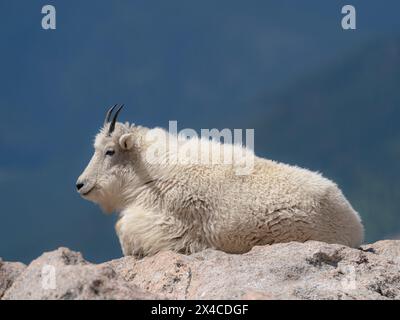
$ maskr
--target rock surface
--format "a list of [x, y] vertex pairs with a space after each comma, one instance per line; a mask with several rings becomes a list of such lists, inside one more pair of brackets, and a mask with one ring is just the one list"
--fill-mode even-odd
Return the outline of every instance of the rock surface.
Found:
[[2, 298], [4, 294], [11, 286], [15, 280], [23, 271], [26, 267], [24, 264], [16, 262], [3, 262], [0, 257], [0, 299]]
[[25, 299], [117, 299], [154, 299], [159, 296], [145, 292], [131, 283], [127, 282], [123, 279], [110, 267], [106, 265], [97, 265], [91, 264], [84, 260], [80, 253], [74, 252], [66, 248], [60, 248], [52, 252], [45, 253], [29, 265], [16, 279], [11, 286], [5, 293], [2, 299], [6, 300]]
[[141, 259], [126, 257], [96, 265], [85, 261], [80, 254], [63, 248], [44, 254], [25, 268], [22, 264], [0, 263], [0, 298], [4, 294], [3, 299], [242, 299], [400, 299], [400, 240], [385, 240], [353, 249], [344, 246], [313, 241], [302, 243], [295, 242], [256, 247], [246, 254], [235, 255], [213, 250], [208, 250], [188, 256], [170, 252], [161, 252], [154, 256]]

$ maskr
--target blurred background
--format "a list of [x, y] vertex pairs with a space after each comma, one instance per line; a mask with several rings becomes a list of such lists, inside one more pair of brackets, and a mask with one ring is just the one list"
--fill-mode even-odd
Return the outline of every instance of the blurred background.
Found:
[[[339, 1], [284, 0], [262, 1], [207, 0], [197, 1], [172, 0], [166, 1], [42, 1], [2, 0], [0, 4], [1, 57], [0, 62], [0, 258], [28, 262], [42, 253], [64, 245], [80, 252], [90, 261], [98, 262], [122, 256], [114, 228], [116, 216], [107, 216], [95, 205], [80, 198], [75, 191], [75, 181], [91, 157], [93, 139], [103, 121], [106, 108], [115, 103], [126, 103], [120, 119], [148, 126], [168, 127], [168, 120], [178, 120], [178, 128], [255, 128], [255, 150], [258, 155], [319, 171], [338, 183], [364, 221], [367, 242], [400, 236], [400, 124], [400, 1], [388, 0], [384, 2], [363, 0]], [[53, 4], [57, 11], [57, 29], [53, 31], [41, 29], [41, 7], [46, 4]], [[357, 10], [357, 30], [343, 30], [341, 8], [350, 2]]]

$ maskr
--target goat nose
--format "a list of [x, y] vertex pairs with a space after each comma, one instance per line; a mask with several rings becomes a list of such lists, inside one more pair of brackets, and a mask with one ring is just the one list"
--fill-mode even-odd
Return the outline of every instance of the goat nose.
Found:
[[77, 183], [76, 186], [77, 190], [79, 191], [84, 185], [84, 183]]

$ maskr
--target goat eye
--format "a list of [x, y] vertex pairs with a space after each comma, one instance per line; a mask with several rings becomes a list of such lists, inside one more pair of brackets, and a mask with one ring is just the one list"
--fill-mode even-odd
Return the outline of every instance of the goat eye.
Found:
[[106, 151], [105, 155], [108, 156], [110, 156], [114, 155], [115, 151], [113, 150], [110, 150]]

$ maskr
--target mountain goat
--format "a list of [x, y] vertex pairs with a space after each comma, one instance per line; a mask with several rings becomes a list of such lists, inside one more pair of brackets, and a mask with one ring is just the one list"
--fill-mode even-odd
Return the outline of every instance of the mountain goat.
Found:
[[[254, 246], [282, 242], [315, 240], [357, 247], [363, 242], [363, 227], [359, 216], [335, 184], [318, 173], [258, 157], [251, 151], [238, 145], [226, 144], [199, 138], [186, 138], [175, 136], [160, 128], [151, 129], [144, 127], [116, 122], [121, 105], [110, 120], [115, 106], [108, 111], [104, 125], [95, 138], [94, 146], [95, 152], [87, 167], [78, 179], [76, 187], [82, 197], [99, 204], [106, 212], [116, 211], [120, 214], [116, 229], [124, 254], [140, 256], [152, 255], [162, 250], [170, 250], [190, 254], [206, 248], [212, 248], [231, 253], [245, 253]], [[179, 162], [178, 148], [194, 147], [198, 154], [203, 155], [206, 149], [230, 151], [234, 153], [244, 153], [254, 157], [252, 171], [246, 175], [236, 175], [233, 165], [222, 162], [211, 163]], [[150, 150], [156, 150], [149, 158]]]

